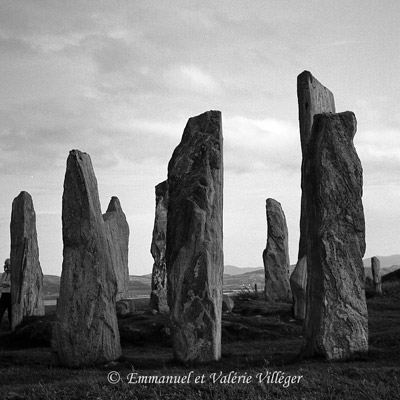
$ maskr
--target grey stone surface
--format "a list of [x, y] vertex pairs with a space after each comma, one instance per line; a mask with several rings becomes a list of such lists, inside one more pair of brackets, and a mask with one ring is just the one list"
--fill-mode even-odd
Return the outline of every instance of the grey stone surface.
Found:
[[122, 316], [135, 312], [135, 299], [121, 299], [117, 301], [116, 306], [117, 314], [118, 316]]
[[263, 259], [265, 275], [265, 296], [268, 301], [277, 301], [288, 302], [292, 300], [291, 291], [289, 281], [289, 268], [290, 264], [288, 246], [288, 230], [285, 216], [280, 203], [272, 198], [266, 199], [266, 210], [268, 231], [266, 248], [263, 253]]
[[304, 320], [306, 313], [306, 299], [307, 277], [307, 257], [305, 254], [297, 263], [295, 268], [292, 273], [290, 277], [290, 283], [292, 292], [293, 300], [293, 309], [294, 317], [299, 320]]
[[382, 293], [382, 287], [380, 271], [380, 260], [376, 257], [372, 257], [371, 260], [371, 267], [373, 280], [374, 288], [376, 294], [381, 295]]
[[305, 163], [305, 192], [307, 208], [308, 229], [307, 252], [308, 273], [307, 292], [307, 307], [305, 325], [305, 356], [319, 355], [329, 360], [338, 360], [350, 358], [356, 353], [364, 353], [368, 351], [368, 319], [364, 283], [364, 268], [362, 258], [365, 252], [365, 225], [362, 200], [362, 167], [353, 144], [353, 139], [356, 132], [356, 119], [352, 111], [337, 114], [323, 113], [315, 116], [311, 137], [308, 146]]
[[161, 313], [168, 313], [169, 309], [167, 297], [167, 283], [166, 256], [166, 243], [167, 225], [168, 203], [168, 181], [163, 181], [155, 187], [156, 204], [155, 211], [155, 218], [152, 239], [151, 248], [150, 250], [154, 260], [152, 275], [150, 302], [150, 307], [155, 310]]
[[121, 356], [121, 351], [116, 312], [117, 281], [109, 249], [106, 229], [100, 207], [97, 183], [89, 155], [73, 149], [68, 156], [64, 185], [62, 208], [63, 242], [64, 243], [62, 272], [60, 286], [60, 294], [57, 307], [56, 319], [53, 330], [52, 346], [60, 363], [70, 367], [77, 367], [107, 362], [114, 360]]
[[229, 296], [225, 294], [223, 296], [222, 307], [222, 311], [226, 313], [230, 312], [233, 310], [234, 306], [234, 300]]
[[304, 192], [304, 159], [311, 134], [314, 116], [321, 113], [330, 112], [335, 113], [335, 106], [334, 97], [331, 91], [324, 86], [308, 71], [303, 71], [297, 78], [297, 90], [299, 117], [300, 136], [302, 153], [302, 168], [301, 185], [302, 189], [300, 223], [300, 234], [298, 260], [304, 257], [307, 252], [307, 225], [306, 206]]
[[129, 280], [128, 251], [129, 253], [129, 226], [119, 200], [117, 197], [113, 196], [111, 199], [106, 212], [103, 216], [109, 245], [109, 251], [112, 258], [114, 270], [117, 280], [117, 292], [116, 299], [117, 301], [123, 298], [126, 298], [128, 294]]
[[43, 275], [39, 259], [39, 251], [36, 227], [36, 216], [31, 195], [23, 190], [13, 201], [10, 227], [11, 241], [11, 253], [10, 257], [11, 271], [12, 330], [22, 321], [25, 316], [37, 316], [44, 315], [43, 288]]
[[223, 152], [221, 114], [219, 111], [210, 111], [196, 117], [190, 118], [186, 126], [180, 143], [175, 150], [169, 163], [168, 174], [169, 194], [166, 255], [168, 282], [168, 300], [171, 318], [171, 334], [174, 356], [177, 360], [185, 362], [200, 362], [218, 360], [221, 355], [221, 327], [223, 260]]

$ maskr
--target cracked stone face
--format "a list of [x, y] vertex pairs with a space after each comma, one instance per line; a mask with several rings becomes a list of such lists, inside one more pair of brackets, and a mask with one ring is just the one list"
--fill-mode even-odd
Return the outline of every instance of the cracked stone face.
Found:
[[14, 200], [12, 204], [12, 211], [10, 227], [11, 241], [11, 274], [12, 324], [13, 329], [20, 324], [25, 316], [44, 315], [45, 311], [43, 297], [43, 275], [39, 259], [39, 251], [36, 227], [36, 215], [34, 209], [32, 198], [29, 193], [22, 191]]
[[121, 356], [121, 350], [116, 311], [117, 281], [109, 248], [107, 232], [101, 211], [96, 179], [89, 155], [73, 149], [68, 156], [64, 185], [62, 209], [63, 239], [64, 247], [62, 272], [60, 286], [60, 294], [57, 306], [56, 319], [53, 329], [52, 346], [59, 362], [70, 367], [76, 367], [112, 361]]
[[365, 252], [365, 225], [362, 201], [362, 167], [352, 142], [356, 131], [356, 120], [352, 111], [337, 114], [327, 113], [315, 115], [312, 133], [308, 146], [305, 162], [305, 190], [307, 209], [307, 255], [308, 271], [305, 331], [306, 344], [304, 352], [306, 356], [319, 355], [331, 360], [347, 359], [357, 353], [364, 353], [368, 351], [368, 318], [364, 287], [364, 269], [362, 258]]
[[168, 300], [171, 318], [171, 332], [174, 356], [179, 361], [205, 361], [218, 360], [221, 355], [221, 327], [223, 262], [222, 231], [223, 171], [221, 112], [210, 111], [196, 117], [190, 118], [184, 131], [181, 142], [175, 150], [169, 164], [168, 171], [169, 199], [168, 207], [166, 259], [168, 278]]

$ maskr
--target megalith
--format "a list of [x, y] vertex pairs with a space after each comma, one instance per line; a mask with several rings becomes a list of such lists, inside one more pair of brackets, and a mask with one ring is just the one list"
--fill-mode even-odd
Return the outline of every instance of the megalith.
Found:
[[[308, 71], [303, 71], [297, 78], [297, 90], [299, 117], [299, 122], [302, 156], [301, 179], [302, 194], [301, 199], [300, 226], [300, 235], [298, 256], [298, 260], [295, 270], [298, 270], [294, 278], [300, 278], [295, 285], [307, 283], [306, 279], [302, 279], [305, 273], [303, 265], [307, 266], [307, 260], [302, 258], [306, 257], [307, 249], [307, 228], [306, 201], [304, 193], [304, 159], [311, 135], [314, 115], [326, 112], [335, 112], [335, 108], [334, 97], [331, 91], [325, 87]], [[296, 290], [292, 288], [294, 304], [302, 306], [304, 298], [300, 299], [295, 296], [304, 294], [307, 288], [296, 286]], [[301, 319], [302, 313], [300, 313], [295, 317]]]
[[381, 295], [382, 293], [382, 288], [380, 270], [380, 261], [378, 257], [372, 257], [371, 260], [371, 267], [373, 280], [374, 290], [376, 294]]
[[171, 335], [175, 359], [184, 362], [201, 362], [221, 359], [221, 328], [223, 261], [223, 153], [221, 113], [217, 111], [209, 111], [189, 119], [183, 133], [182, 140], [174, 151], [168, 167], [169, 201], [168, 205], [166, 258], [168, 287], [168, 298], [171, 320]]
[[365, 225], [362, 198], [362, 167], [353, 144], [353, 139], [356, 132], [356, 117], [351, 111], [337, 114], [327, 113], [315, 115], [311, 137], [308, 144], [304, 168], [305, 176], [304, 180], [307, 211], [307, 257], [308, 271], [305, 331], [305, 356], [322, 356], [329, 360], [337, 360], [349, 358], [356, 353], [365, 353], [368, 349], [368, 321], [364, 285], [364, 268], [362, 258], [365, 252]]
[[288, 246], [288, 230], [285, 216], [280, 203], [272, 198], [267, 198], [266, 203], [267, 229], [267, 242], [265, 250], [263, 252], [263, 259], [265, 275], [265, 296], [268, 301], [274, 301], [289, 302], [292, 298], [289, 280], [289, 268], [290, 264]]
[[117, 281], [117, 290], [116, 301], [126, 298], [128, 294], [129, 280], [128, 252], [129, 248], [129, 226], [127, 222], [126, 217], [123, 211], [118, 197], [113, 196], [111, 199], [106, 212], [103, 216], [109, 245], [109, 251], [113, 262], [112, 265], [113, 265]]
[[299, 320], [304, 320], [306, 312], [306, 298], [307, 276], [307, 257], [305, 254], [297, 263], [290, 277], [290, 284], [292, 292], [293, 300], [293, 313], [295, 318]]
[[35, 316], [44, 315], [43, 286], [43, 275], [39, 259], [39, 251], [36, 227], [36, 216], [31, 195], [23, 190], [13, 201], [10, 227], [11, 241], [11, 252], [10, 256], [11, 272], [12, 329], [22, 322], [24, 316]]
[[70, 367], [76, 367], [101, 363], [114, 360], [121, 356], [120, 340], [117, 322], [116, 307], [117, 281], [109, 249], [106, 228], [101, 211], [96, 179], [89, 154], [75, 150], [71, 150], [68, 157], [63, 191], [62, 206], [63, 261], [59, 296], [52, 340], [53, 349], [60, 363]]
[[155, 310], [161, 313], [168, 313], [169, 309], [167, 297], [167, 283], [166, 256], [167, 215], [168, 211], [168, 181], [163, 181], [155, 187], [156, 206], [155, 207], [155, 216], [151, 247], [150, 251], [154, 260], [152, 272], [152, 277], [150, 301], [150, 307]]

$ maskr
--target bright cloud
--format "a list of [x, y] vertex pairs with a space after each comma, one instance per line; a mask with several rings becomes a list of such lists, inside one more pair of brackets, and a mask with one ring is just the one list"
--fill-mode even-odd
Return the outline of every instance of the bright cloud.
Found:
[[206, 73], [199, 68], [193, 65], [178, 65], [172, 67], [164, 73], [164, 79], [166, 83], [182, 90], [187, 90], [195, 92], [200, 92], [210, 94], [220, 91], [219, 83], [214, 80], [212, 76]]
[[264, 169], [273, 170], [280, 169], [287, 172], [299, 171], [301, 163], [301, 158], [298, 128], [294, 126], [289, 121], [282, 121], [270, 118], [260, 120], [247, 118], [242, 116], [228, 117], [223, 119], [224, 125], [224, 134], [226, 165], [227, 168], [239, 171], [244, 171]]

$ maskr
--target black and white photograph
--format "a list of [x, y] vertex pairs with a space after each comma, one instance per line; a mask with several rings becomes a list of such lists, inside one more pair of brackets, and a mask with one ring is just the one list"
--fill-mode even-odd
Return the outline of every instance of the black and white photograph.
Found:
[[158, 0], [0, 0], [0, 263], [0, 400], [220, 399], [239, 400], [400, 399], [400, 5], [399, 1], [323, 0]]

